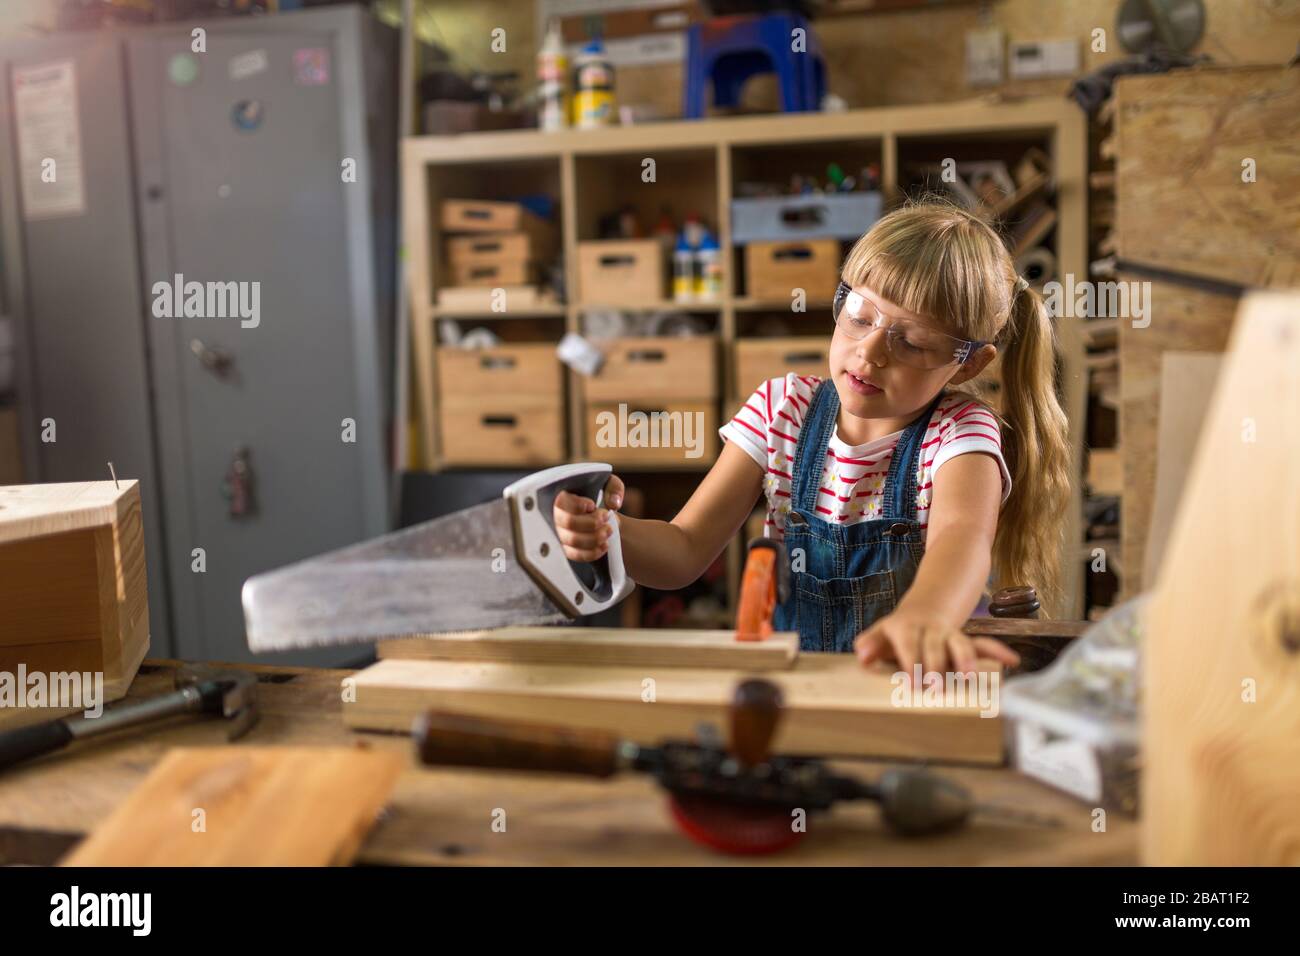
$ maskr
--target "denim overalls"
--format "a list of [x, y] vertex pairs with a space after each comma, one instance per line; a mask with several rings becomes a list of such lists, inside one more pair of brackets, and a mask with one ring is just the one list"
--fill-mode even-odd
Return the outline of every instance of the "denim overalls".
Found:
[[773, 623], [774, 630], [798, 630], [802, 651], [851, 652], [857, 635], [892, 610], [914, 579], [924, 548], [916, 507], [918, 462], [930, 418], [943, 393], [904, 430], [893, 453], [883, 490], [883, 517], [847, 525], [825, 519], [816, 512], [829, 440], [841, 408], [833, 381], [823, 380], [816, 388], [798, 436], [790, 511], [784, 518], [784, 541], [792, 572], [789, 597], [775, 608]]

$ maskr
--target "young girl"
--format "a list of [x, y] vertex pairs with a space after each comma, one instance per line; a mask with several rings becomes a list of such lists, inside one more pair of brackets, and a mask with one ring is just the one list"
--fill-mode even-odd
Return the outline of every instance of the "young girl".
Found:
[[[1068, 491], [1066, 418], [1055, 396], [1053, 330], [1040, 297], [1018, 276], [1002, 240], [985, 222], [951, 205], [927, 203], [902, 208], [882, 218], [849, 252], [835, 298], [828, 378], [789, 375], [764, 382], [720, 433], [725, 443], [719, 459], [672, 522], [617, 516], [628, 575], [655, 589], [678, 589], [695, 580], [740, 530], [761, 492], [767, 499], [766, 536], [783, 539], [791, 562], [791, 594], [773, 615], [777, 630], [797, 630], [805, 651], [855, 651], [864, 663], [891, 657], [908, 675], [919, 662], [927, 674], [975, 670], [977, 658], [1014, 665], [1017, 655], [999, 641], [967, 638], [959, 629], [976, 607], [992, 570], [994, 586], [1033, 584], [1049, 608], [1059, 596], [1058, 556]], [[610, 517], [622, 504], [623, 483], [613, 476], [604, 493], [609, 510], [568, 492], [557, 497], [554, 522], [568, 558], [588, 562], [605, 553]], [[979, 374], [1002, 351], [1002, 417], [959, 387]]]

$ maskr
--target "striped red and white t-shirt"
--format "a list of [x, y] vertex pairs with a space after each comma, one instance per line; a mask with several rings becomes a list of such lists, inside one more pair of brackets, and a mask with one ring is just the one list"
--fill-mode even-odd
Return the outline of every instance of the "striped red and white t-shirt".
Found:
[[[768, 503], [765, 536], [782, 539], [785, 514], [790, 510], [797, 439], [819, 377], [791, 374], [764, 382], [729, 422], [718, 430], [721, 437], [746, 451], [765, 472], [763, 488]], [[1011, 478], [1002, 455], [999, 422], [985, 404], [955, 392], [942, 398], [932, 414], [922, 445], [917, 474], [917, 519], [924, 535], [932, 494], [933, 476], [945, 462], [961, 454], [975, 452], [993, 455], [1002, 474], [1002, 502], [1010, 494]], [[816, 510], [826, 520], [849, 524], [884, 516], [884, 484], [902, 430], [862, 445], [850, 446], [839, 440], [837, 426], [829, 439]]]

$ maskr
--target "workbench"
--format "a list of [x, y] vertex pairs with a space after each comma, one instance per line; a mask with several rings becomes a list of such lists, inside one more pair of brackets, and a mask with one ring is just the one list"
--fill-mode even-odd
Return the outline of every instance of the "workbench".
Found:
[[[727, 857], [699, 847], [677, 832], [666, 810], [664, 794], [648, 778], [627, 774], [607, 782], [517, 773], [425, 769], [416, 764], [409, 736], [352, 732], [343, 723], [342, 681], [354, 671], [224, 664], [257, 674], [261, 720], [241, 742], [265, 746], [351, 746], [382, 748], [406, 754], [412, 763], [400, 778], [388, 808], [364, 842], [355, 862], [373, 865], [713, 865], [743, 863], [806, 865], [1131, 865], [1137, 862], [1137, 824], [1112, 811], [1105, 832], [1092, 831], [1092, 808], [1008, 769], [939, 768], [969, 788], [979, 801], [1027, 809], [1061, 818], [1062, 829], [1033, 828], [981, 817], [963, 832], [908, 841], [887, 833], [873, 804], [849, 804], [808, 820], [809, 834], [790, 851], [759, 858]], [[222, 721], [180, 718], [155, 728], [84, 743], [0, 775], [0, 863], [53, 864], [108, 815], [142, 781], [169, 747], [225, 745]], [[132, 685], [127, 700], [170, 692], [179, 660], [145, 660]], [[843, 771], [874, 777], [885, 765], [875, 762], [843, 761], [836, 764]], [[495, 832], [491, 824], [496, 809], [505, 810], [506, 832]]]

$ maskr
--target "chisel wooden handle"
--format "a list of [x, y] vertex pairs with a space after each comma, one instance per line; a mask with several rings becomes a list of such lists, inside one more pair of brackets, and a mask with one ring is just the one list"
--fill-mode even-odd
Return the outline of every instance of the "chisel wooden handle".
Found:
[[412, 731], [419, 759], [424, 764], [567, 773], [599, 777], [611, 776], [620, 769], [618, 756], [619, 738], [604, 732], [534, 724], [434, 711], [430, 711], [417, 718]]

